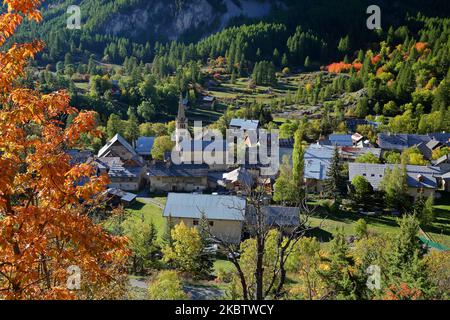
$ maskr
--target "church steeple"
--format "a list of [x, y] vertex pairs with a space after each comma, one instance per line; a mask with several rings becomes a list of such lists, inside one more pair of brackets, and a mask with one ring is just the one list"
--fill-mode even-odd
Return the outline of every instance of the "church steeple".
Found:
[[187, 127], [187, 121], [185, 114], [185, 108], [183, 100], [182, 93], [180, 93], [180, 96], [178, 110], [178, 114], [176, 120], [177, 124], [186, 124], [184, 127], [178, 127], [184, 129], [188, 128]]
[[178, 114], [176, 118], [176, 125], [175, 129], [176, 141], [176, 146], [178, 150], [180, 147], [179, 143], [183, 140], [186, 140], [188, 137], [188, 119], [186, 118], [185, 111], [185, 105], [183, 101], [182, 93], [180, 93], [180, 98], [178, 110]]

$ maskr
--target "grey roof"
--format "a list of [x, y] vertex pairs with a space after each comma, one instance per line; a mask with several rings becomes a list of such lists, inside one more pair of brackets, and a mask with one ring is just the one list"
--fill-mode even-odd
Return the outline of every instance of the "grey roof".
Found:
[[[408, 186], [414, 188], [429, 188], [434, 189], [438, 187], [436, 178], [441, 177], [443, 173], [440, 167], [421, 166], [410, 165], [406, 166], [407, 182]], [[373, 164], [353, 163], [349, 163], [349, 180], [352, 181], [355, 176], [364, 176], [374, 188], [378, 189], [383, 178], [387, 167], [388, 168], [393, 169], [395, 165], [391, 164]], [[419, 176], [422, 180], [420, 181]]]
[[433, 138], [433, 139], [429, 141], [426, 145], [428, 149], [433, 150], [438, 147], [442, 144], [440, 141], [436, 140]]
[[329, 165], [333, 156], [333, 151], [334, 147], [330, 146], [324, 146], [313, 144], [308, 147], [305, 152], [304, 158], [305, 170], [304, 176], [309, 179], [324, 180], [326, 179]]
[[243, 198], [235, 196], [217, 195], [178, 193], [169, 193], [163, 215], [164, 217], [189, 218], [200, 218], [203, 212], [208, 220], [213, 220], [245, 221], [245, 214], [246, 202]]
[[105, 170], [109, 170], [111, 167], [116, 166], [122, 166], [123, 164], [122, 159], [121, 161], [120, 157], [106, 157], [98, 158], [97, 157], [90, 159], [89, 163], [90, 162], [94, 162], [93, 163], [97, 168]]
[[224, 173], [222, 177], [225, 181], [232, 183], [240, 183], [240, 184], [245, 186], [250, 187], [253, 185], [253, 178], [251, 174], [244, 168], [241, 167], [237, 169], [227, 173]]
[[179, 143], [179, 146], [185, 151], [200, 152], [205, 151], [206, 148], [211, 145], [211, 152], [214, 147], [221, 148], [223, 149], [221, 150], [215, 150], [217, 151], [221, 151], [226, 152], [228, 148], [227, 147], [227, 141], [225, 140], [216, 140], [218, 141], [213, 140], [209, 141], [205, 140], [197, 140], [191, 139], [193, 140], [184, 140]]
[[432, 157], [432, 150], [427, 147], [428, 143], [422, 142], [421, 143], [417, 145], [417, 148], [422, 155], [423, 155], [425, 159], [430, 160]]
[[349, 146], [353, 146], [353, 144], [352, 135], [348, 134], [330, 134], [326, 140], [320, 141], [320, 144], [324, 145], [339, 146], [344, 147]]
[[141, 136], [143, 137], [139, 137], [136, 143], [136, 152], [140, 155], [144, 156], [148, 156], [152, 153], [151, 152], [155, 139], [155, 137], [147, 137]]
[[372, 153], [374, 155], [378, 158], [380, 158], [381, 154], [381, 149], [379, 148], [368, 148], [348, 147], [342, 147], [340, 150], [340, 155], [343, 159], [347, 158], [356, 159], [358, 156], [363, 155], [368, 153]]
[[206, 177], [208, 173], [208, 165], [204, 164], [183, 164], [177, 165], [173, 164], [169, 164], [159, 162], [152, 165], [148, 168], [148, 176], [159, 177]]
[[445, 163], [450, 163], [450, 154], [446, 154], [448, 155], [444, 155], [437, 159], [434, 164], [437, 165], [439, 165]]
[[143, 167], [125, 167], [121, 165], [114, 165], [109, 169], [108, 173], [109, 177], [114, 178], [135, 178], [139, 176], [141, 172], [142, 168]]
[[387, 150], [401, 150], [415, 146], [417, 146], [422, 143], [428, 144], [427, 143], [434, 139], [439, 142], [443, 144], [449, 144], [450, 140], [450, 133], [431, 133], [426, 135], [410, 134], [398, 134], [378, 133], [378, 143], [381, 148]]
[[106, 154], [109, 149], [114, 143], [118, 142], [124, 146], [133, 156], [137, 156], [137, 154], [135, 150], [133, 148], [120, 134], [117, 134], [103, 146], [98, 153], [98, 157], [101, 157]]
[[232, 127], [237, 127], [246, 130], [254, 130], [258, 129], [259, 125], [259, 120], [251, 120], [239, 119], [235, 118], [231, 120], [230, 125]]
[[[261, 213], [265, 219], [265, 223], [270, 226], [286, 227], [290, 227], [299, 225], [299, 217], [300, 209], [297, 207], [270, 206], [269, 206], [265, 206], [261, 208]], [[255, 211], [252, 206], [248, 211], [246, 219], [248, 223], [253, 224], [255, 220]]]
[[129, 193], [117, 188], [109, 188], [106, 192], [111, 195], [115, 196], [120, 197], [122, 201], [131, 202], [135, 199], [136, 199], [137, 195], [132, 193]]

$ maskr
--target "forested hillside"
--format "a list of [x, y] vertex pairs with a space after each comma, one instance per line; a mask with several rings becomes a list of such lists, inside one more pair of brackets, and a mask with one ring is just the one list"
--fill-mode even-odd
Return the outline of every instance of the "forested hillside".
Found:
[[[99, 124], [107, 129], [110, 116], [119, 121], [127, 121], [131, 113], [136, 123], [146, 128], [174, 119], [180, 94], [190, 99], [194, 119], [198, 117], [223, 130], [231, 117], [254, 117], [270, 128], [280, 127], [283, 136], [292, 136], [298, 125], [295, 114], [310, 114], [306, 134], [311, 140], [333, 132], [346, 132], [341, 120], [349, 117], [366, 118], [380, 122], [379, 131], [406, 132], [448, 131], [449, 81], [449, 18], [440, 18], [449, 13], [444, 1], [429, 1], [425, 7], [418, 1], [379, 1], [382, 13], [382, 30], [366, 29], [366, 8], [372, 1], [338, 1], [232, 1], [235, 8], [246, 8], [252, 3], [271, 9], [267, 12], [250, 12], [246, 17], [229, 15], [228, 27], [211, 34], [212, 27], [201, 29], [210, 18], [227, 16], [231, 7], [230, 1], [171, 1], [163, 6], [165, 15], [158, 14], [159, 0], [149, 2], [137, 0], [106, 1], [86, 0], [78, 2], [82, 10], [82, 30], [70, 30], [65, 27], [67, 1], [49, 1], [44, 12], [45, 19], [43, 24], [18, 33], [17, 38], [27, 39], [43, 35], [47, 47], [35, 63], [41, 69], [38, 74], [30, 70], [27, 81], [39, 80], [41, 90], [48, 92], [62, 88], [69, 88], [73, 105], [81, 109], [94, 109], [100, 113]], [[177, 34], [178, 40], [170, 40], [157, 30], [173, 31], [167, 21], [185, 21], [185, 32]], [[209, 110], [198, 109], [208, 89], [218, 99]], [[118, 14], [121, 20], [134, 21], [133, 32], [126, 28], [110, 29]], [[193, 19], [193, 7], [208, 10], [203, 22]], [[157, 14], [147, 26], [139, 14]], [[369, 128], [359, 128], [367, 135], [374, 138], [377, 132]], [[130, 140], [139, 133], [154, 134], [154, 129], [127, 135]], [[273, 121], [282, 113], [288, 122]], [[168, 134], [171, 128], [156, 131]], [[94, 148], [105, 141], [96, 141]], [[220, 29], [223, 22], [214, 25]]]

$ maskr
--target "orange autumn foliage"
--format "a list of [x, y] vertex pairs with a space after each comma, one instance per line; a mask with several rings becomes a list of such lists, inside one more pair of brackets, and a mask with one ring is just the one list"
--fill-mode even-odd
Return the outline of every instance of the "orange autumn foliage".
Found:
[[363, 65], [359, 62], [354, 62], [353, 64], [341, 62], [337, 62], [329, 65], [327, 67], [328, 72], [334, 73], [338, 73], [347, 72], [351, 70], [353, 68], [357, 71], [361, 70], [362, 66]]
[[378, 63], [381, 59], [381, 55], [379, 54], [377, 55], [372, 57], [371, 59], [371, 63], [374, 65]]
[[423, 292], [415, 288], [411, 288], [408, 284], [404, 283], [400, 283], [399, 285], [392, 285], [387, 288], [383, 297], [383, 300], [417, 300], [421, 299], [423, 296]]
[[338, 63], [333, 63], [327, 66], [329, 72], [334, 73], [339, 73], [343, 72], [348, 71], [352, 68], [352, 64], [341, 62], [336, 62]]
[[427, 47], [427, 43], [423, 42], [417, 42], [415, 46], [416, 50], [420, 53], [424, 51]]
[[[93, 167], [84, 164], [72, 166], [65, 151], [76, 146], [82, 133], [99, 134], [95, 129], [94, 112], [80, 112], [69, 106], [69, 95], [64, 91], [47, 94], [43, 94], [33, 89], [19, 86], [17, 81], [23, 73], [29, 59], [34, 57], [43, 47], [43, 43], [37, 40], [30, 43], [14, 44], [8, 49], [3, 49], [6, 40], [11, 37], [24, 19], [40, 21], [42, 17], [37, 9], [41, 2], [37, 0], [5, 0], [6, 12], [0, 15], [0, 89], [0, 281], [0, 299], [73, 299], [87, 296], [81, 291], [70, 291], [67, 287], [68, 267], [74, 265], [81, 269], [82, 289], [87, 287], [91, 298], [93, 288], [103, 288], [121, 276], [117, 266], [122, 265], [127, 254], [124, 238], [110, 236], [100, 225], [94, 224], [88, 214], [99, 208], [100, 196], [108, 182], [105, 176], [96, 176]], [[70, 114], [77, 116], [66, 129], [59, 120]], [[82, 179], [88, 181], [82, 185], [78, 184]]]
[[353, 67], [356, 71], [360, 71], [362, 69], [363, 65], [361, 62], [355, 62], [353, 63]]

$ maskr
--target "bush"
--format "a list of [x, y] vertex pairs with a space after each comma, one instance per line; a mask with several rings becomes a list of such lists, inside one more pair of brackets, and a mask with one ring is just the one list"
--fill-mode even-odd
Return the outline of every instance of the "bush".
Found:
[[187, 295], [183, 290], [183, 286], [181, 278], [177, 272], [172, 270], [166, 270], [158, 273], [154, 279], [149, 286], [148, 295], [149, 299], [154, 300], [185, 300], [189, 297]]

